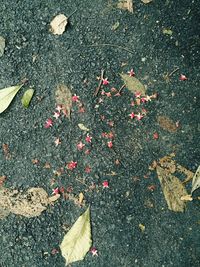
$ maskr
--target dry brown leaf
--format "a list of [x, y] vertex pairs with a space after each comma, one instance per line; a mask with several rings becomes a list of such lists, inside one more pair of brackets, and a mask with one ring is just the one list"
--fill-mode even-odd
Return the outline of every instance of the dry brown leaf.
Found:
[[31, 188], [26, 191], [28, 192], [19, 192], [18, 190], [14, 190], [2, 187], [0, 190], [0, 217], [1, 219], [5, 217], [11, 213], [13, 213], [17, 215], [21, 215], [27, 217], [33, 217], [38, 216], [45, 210], [46, 210], [48, 204], [57, 200], [60, 196], [59, 193], [55, 196], [49, 198], [47, 193], [44, 189], [40, 188]]
[[61, 105], [66, 112], [66, 116], [70, 119], [70, 116], [72, 104], [72, 95], [71, 90], [65, 85], [62, 84], [58, 85], [55, 91], [55, 98], [57, 105]]
[[193, 178], [192, 185], [191, 195], [195, 190], [197, 190], [199, 187], [200, 189], [200, 166], [199, 166]]
[[65, 30], [66, 26], [68, 22], [68, 18], [63, 14], [60, 14], [58, 15], [51, 21], [50, 26], [50, 31], [55, 35], [62, 35]]
[[175, 122], [174, 122], [169, 118], [165, 116], [158, 116], [157, 119], [158, 122], [160, 127], [169, 132], [174, 133], [177, 131], [177, 127]]
[[157, 166], [156, 169], [157, 173], [163, 192], [165, 198], [169, 209], [176, 212], [183, 212], [185, 208], [185, 202], [181, 200], [181, 196], [182, 197], [188, 194], [185, 188], [179, 179], [175, 176], [169, 173], [168, 170], [166, 173], [165, 169], [159, 166]]
[[117, 5], [117, 7], [124, 10], [128, 10], [129, 12], [133, 13], [133, 1], [131, 0], [120, 0]]

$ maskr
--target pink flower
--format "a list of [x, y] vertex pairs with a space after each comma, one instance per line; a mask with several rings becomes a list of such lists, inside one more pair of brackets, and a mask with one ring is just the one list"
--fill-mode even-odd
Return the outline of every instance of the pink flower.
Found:
[[104, 85], [108, 85], [109, 83], [108, 78], [104, 78], [106, 79], [102, 79], [102, 84]]
[[56, 140], [54, 142], [56, 146], [60, 145], [61, 143], [61, 142], [60, 138], [56, 138]]
[[133, 101], [132, 100], [130, 105], [132, 106], [135, 106], [135, 102]]
[[105, 95], [105, 90], [102, 90], [101, 93], [101, 95]]
[[52, 119], [50, 118], [48, 119], [47, 119], [44, 126], [45, 128], [49, 128], [52, 127], [53, 123]]
[[103, 188], [109, 188], [109, 184], [108, 181], [104, 181], [103, 184], [102, 182]]
[[56, 120], [57, 119], [60, 117], [60, 112], [56, 111], [56, 113], [55, 111], [53, 116]]
[[89, 155], [91, 151], [92, 150], [87, 149], [85, 152], [86, 155]]
[[185, 75], [181, 74], [179, 78], [179, 80], [184, 81], [188, 79]]
[[114, 147], [113, 146], [113, 145], [112, 141], [108, 141], [110, 142], [107, 142], [107, 146], [110, 148]]
[[144, 116], [140, 113], [139, 113], [134, 116], [138, 119], [136, 120], [141, 120]]
[[156, 131], [153, 135], [153, 139], [155, 139], [155, 140], [159, 138], [159, 136], [157, 132]]
[[135, 73], [132, 68], [130, 71], [128, 71], [129, 76], [132, 77], [130, 76], [135, 76]]
[[77, 166], [77, 162], [72, 161], [67, 164], [67, 169], [72, 170], [76, 168]]
[[135, 92], [135, 96], [136, 98], [140, 98], [141, 96], [141, 92]]
[[60, 112], [62, 109], [62, 105], [58, 105], [57, 104], [56, 109], [60, 114]]
[[77, 145], [77, 149], [80, 150], [82, 150], [84, 148], [85, 144], [84, 144], [80, 141]]
[[92, 141], [92, 137], [88, 135], [87, 135], [85, 139], [85, 140], [87, 143], [91, 143]]
[[75, 102], [79, 102], [79, 95], [78, 97], [75, 93], [72, 97], [72, 101]]
[[59, 194], [59, 188], [58, 187], [54, 189], [52, 189], [52, 194], [54, 195]]
[[93, 246], [90, 250], [90, 251], [92, 254], [92, 256], [98, 256], [98, 250], [94, 247]]
[[132, 120], [135, 116], [134, 112], [131, 112], [129, 115]]
[[112, 96], [110, 92], [106, 92], [108, 93], [105, 93], [107, 97], [111, 97]]

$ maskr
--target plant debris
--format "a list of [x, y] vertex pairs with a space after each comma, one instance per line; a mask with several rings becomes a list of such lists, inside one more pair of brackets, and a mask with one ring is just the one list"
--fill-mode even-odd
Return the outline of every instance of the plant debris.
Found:
[[63, 111], [64, 109], [65, 111], [65, 115], [70, 119], [72, 103], [72, 94], [70, 88], [63, 84], [59, 84], [61, 85], [58, 85], [55, 91], [55, 98], [57, 105], [61, 106]]
[[121, 75], [120, 73], [121, 78], [126, 85], [127, 89], [134, 93], [138, 92], [142, 94], [143, 95], [145, 95], [146, 91], [147, 88], [136, 78], [127, 74], [122, 73]]
[[144, 4], [148, 4], [152, 2], [152, 0], [141, 0]]
[[160, 127], [165, 130], [171, 133], [175, 133], [178, 129], [175, 122], [172, 121], [169, 117], [165, 116], [158, 116], [157, 119], [158, 122]]
[[47, 208], [48, 204], [49, 204], [56, 201], [60, 196], [58, 193], [56, 196], [48, 197], [48, 196], [47, 192], [42, 188], [32, 188], [28, 189], [25, 193], [14, 189], [10, 189], [2, 187], [0, 189], [0, 219], [2, 219], [9, 215], [11, 213], [18, 215], [21, 215], [27, 217], [33, 217], [38, 216]]
[[173, 33], [174, 32], [170, 29], [168, 29], [164, 28], [162, 32], [164, 33], [162, 34], [169, 35], [171, 36]]
[[5, 40], [1, 35], [0, 38], [0, 57], [2, 57], [4, 53], [5, 47]]
[[50, 32], [51, 32], [55, 35], [62, 35], [65, 30], [66, 27], [68, 23], [68, 19], [64, 14], [60, 14], [58, 15], [51, 21], [50, 26]]
[[90, 214], [90, 208], [88, 207], [86, 211], [82, 214], [74, 224], [67, 234], [65, 235], [61, 244], [60, 247], [62, 254], [66, 261], [66, 265], [78, 261], [83, 260], [85, 256], [90, 249], [92, 244], [91, 235]]
[[29, 105], [34, 93], [34, 91], [31, 87], [30, 89], [26, 90], [21, 100], [22, 104], [24, 108], [28, 108]]
[[133, 1], [131, 0], [119, 0], [118, 4], [117, 5], [118, 8], [120, 9], [127, 10], [132, 13], [133, 13], [133, 7], [134, 9], [133, 5]]
[[193, 177], [192, 183], [192, 187], [191, 194], [196, 190], [199, 188], [200, 188], [200, 166], [199, 166], [196, 172]]

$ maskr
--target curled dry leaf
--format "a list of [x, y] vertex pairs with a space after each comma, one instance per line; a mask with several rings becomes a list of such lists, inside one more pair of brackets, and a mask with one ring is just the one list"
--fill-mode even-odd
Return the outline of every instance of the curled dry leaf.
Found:
[[193, 177], [192, 183], [192, 187], [191, 194], [196, 190], [199, 188], [200, 188], [200, 166], [199, 166], [196, 172]]
[[66, 265], [70, 264], [70, 263], [78, 261], [83, 260], [85, 256], [89, 250], [92, 244], [91, 235], [90, 213], [90, 208], [88, 207], [86, 211], [82, 214], [74, 224], [67, 234], [64, 237], [62, 242], [60, 246], [61, 252], [66, 261]]
[[78, 126], [81, 130], [85, 131], [89, 131], [91, 130], [84, 125], [85, 124], [79, 123]]
[[70, 120], [70, 116], [72, 104], [72, 95], [71, 91], [66, 85], [62, 84], [58, 85], [55, 91], [55, 97], [56, 103], [57, 105], [61, 105], [63, 109], [64, 110], [66, 111], [66, 115]]
[[133, 13], [133, 1], [131, 0], [119, 0], [118, 5], [117, 3], [117, 7], [124, 10], [128, 10], [129, 12]]
[[58, 15], [51, 21], [50, 26], [50, 31], [55, 35], [62, 35], [65, 30], [66, 26], [68, 22], [68, 18], [63, 14], [60, 14]]
[[47, 207], [47, 205], [57, 200], [60, 196], [59, 193], [55, 196], [49, 198], [47, 193], [44, 189], [40, 188], [31, 188], [26, 191], [28, 192], [19, 192], [18, 190], [14, 190], [2, 187], [1, 186], [0, 193], [0, 219], [2, 219], [11, 213], [13, 213], [17, 215], [21, 215], [27, 217], [32, 217], [39, 216]]
[[124, 73], [120, 74], [121, 78], [125, 84], [127, 89], [134, 93], [139, 92], [143, 95], [145, 95], [146, 91], [146, 87], [136, 78], [128, 75], [129, 74], [122, 74]]
[[167, 171], [166, 173], [165, 169], [157, 165], [156, 169], [158, 177], [159, 180], [163, 191], [163, 193], [169, 209], [176, 212], [183, 212], [185, 208], [185, 202], [181, 200], [182, 197], [188, 194], [185, 188], [181, 182], [178, 178]]

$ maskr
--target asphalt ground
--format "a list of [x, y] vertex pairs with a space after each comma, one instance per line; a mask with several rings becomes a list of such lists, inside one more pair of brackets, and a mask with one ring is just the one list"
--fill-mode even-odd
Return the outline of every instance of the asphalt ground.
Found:
[[[51, 196], [52, 190], [51, 180], [55, 177], [57, 186], [66, 188], [73, 187], [73, 194], [85, 193], [86, 207], [91, 204], [91, 215], [93, 246], [97, 248], [99, 256], [94, 258], [89, 252], [84, 260], [71, 265], [74, 266], [92, 266], [109, 267], [116, 266], [179, 267], [200, 266], [199, 224], [199, 200], [188, 203], [185, 213], [177, 213], [169, 211], [155, 172], [149, 172], [149, 164], [175, 151], [177, 162], [195, 173], [200, 161], [199, 137], [200, 133], [199, 108], [199, 63], [200, 59], [199, 18], [199, 1], [155, 1], [147, 5], [135, 0], [135, 10], [133, 14], [116, 8], [116, 1], [23, 1], [4, 1], [0, 0], [0, 35], [6, 39], [6, 51], [0, 59], [0, 88], [18, 84], [24, 78], [28, 79], [27, 87], [32, 86], [36, 91], [28, 110], [21, 106], [21, 99], [24, 89], [19, 92], [9, 108], [0, 115], [0, 137], [1, 145], [8, 144], [11, 157], [6, 159], [2, 149], [0, 156], [0, 175], [6, 175], [5, 187], [26, 191], [29, 187], [43, 187]], [[0, 221], [0, 267], [63, 267], [65, 262], [59, 250], [59, 246], [66, 232], [85, 209], [61, 197], [54, 205], [49, 207], [40, 216], [31, 218], [11, 214]], [[123, 84], [118, 74], [129, 71], [132, 67], [138, 79], [148, 86], [147, 94], [158, 93], [158, 99], [147, 104], [148, 115], [140, 121], [129, 121], [131, 94], [126, 88], [121, 97], [108, 97], [96, 108], [99, 97], [93, 95], [98, 83], [97, 78], [103, 68], [111, 86], [120, 88]], [[69, 85], [73, 94], [77, 94], [84, 104], [85, 112], [79, 113], [76, 104], [72, 107], [71, 122], [66, 118], [56, 122], [50, 129], [45, 129], [44, 124], [55, 109], [54, 90], [59, 83]], [[49, 31], [49, 24], [53, 17], [60, 13], [69, 15], [77, 10], [70, 18], [70, 22], [64, 34], [60, 36], [52, 35]], [[92, 143], [86, 146], [92, 151], [88, 156], [77, 150], [76, 144], [86, 136], [76, 125], [81, 122], [88, 127], [93, 138]], [[166, 116], [179, 123], [181, 128], [172, 133], [161, 128], [157, 120], [157, 116]], [[66, 171], [56, 178], [54, 172], [71, 160], [78, 161], [77, 169], [72, 172]], [[113, 149], [108, 149], [101, 133], [114, 131]], [[167, 83], [163, 76], [177, 68], [179, 69]], [[173, 32], [171, 36], [162, 33], [164, 28], [170, 28]], [[53, 140], [60, 136], [62, 143], [56, 147]], [[102, 183], [107, 179], [109, 183], [109, 188], [102, 188]], [[180, 81], [179, 77], [181, 73], [189, 78], [185, 81]], [[120, 26], [114, 31], [111, 27], [118, 21]], [[85, 173], [84, 168], [91, 165], [91, 173]], [[51, 169], [43, 168], [46, 162], [50, 163]], [[152, 137], [156, 131], [160, 137], [156, 140]], [[139, 224], [145, 225], [145, 232], [141, 231]], [[58, 254], [51, 253], [54, 248], [58, 249]], [[156, 186], [152, 191], [147, 188], [152, 185]], [[109, 120], [115, 123], [113, 127], [108, 124]], [[92, 182], [96, 185], [96, 189], [91, 189]], [[33, 159], [38, 159], [38, 164], [33, 164]], [[120, 161], [119, 165], [115, 164], [116, 158]], [[112, 170], [117, 175], [111, 176]], [[148, 174], [148, 179], [143, 177]]]

